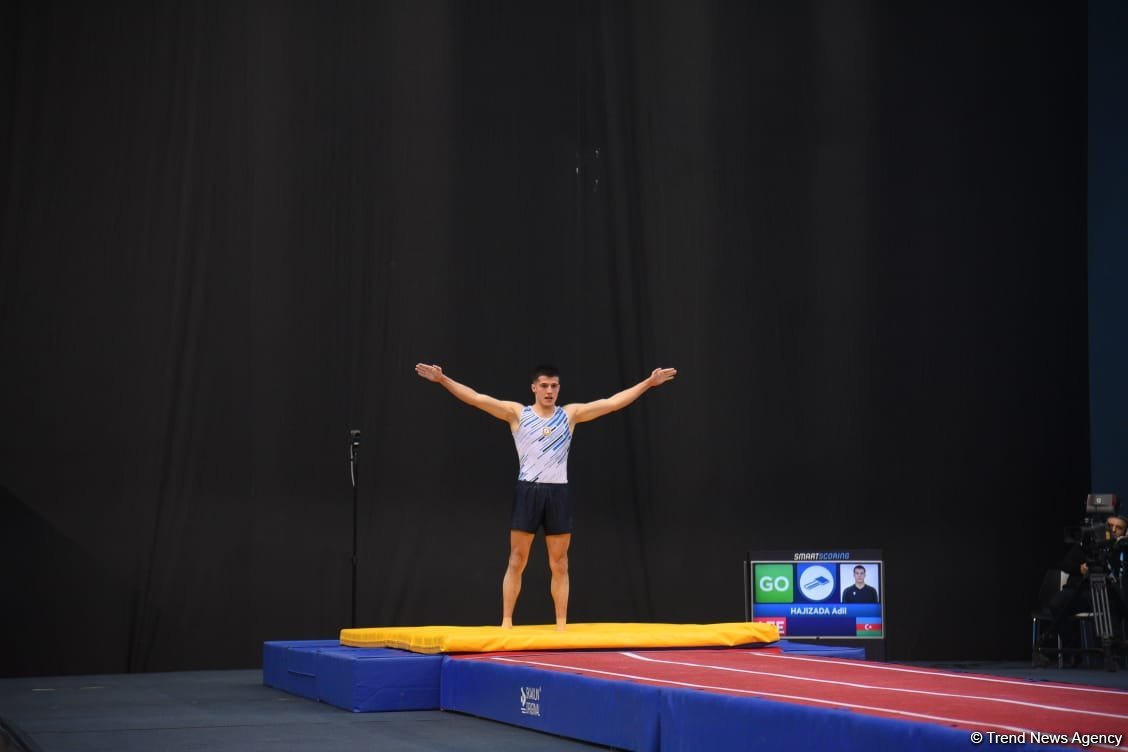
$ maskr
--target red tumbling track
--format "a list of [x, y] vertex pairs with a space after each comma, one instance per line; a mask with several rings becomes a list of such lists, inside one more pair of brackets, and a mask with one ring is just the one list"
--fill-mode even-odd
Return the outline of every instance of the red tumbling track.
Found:
[[853, 660], [783, 654], [769, 650], [724, 650], [704, 650], [530, 653], [463, 657], [470, 660], [488, 660], [603, 678], [701, 690], [831, 708], [999, 734], [1037, 733], [1055, 735], [1042, 743], [1071, 744], [1110, 749], [1128, 749], [1128, 692], [1094, 687], [1027, 681]]

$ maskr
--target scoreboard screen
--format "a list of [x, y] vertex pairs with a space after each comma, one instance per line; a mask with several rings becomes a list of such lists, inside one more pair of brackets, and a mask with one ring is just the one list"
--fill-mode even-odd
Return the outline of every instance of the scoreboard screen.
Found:
[[782, 638], [818, 638], [881, 639], [885, 637], [884, 622], [884, 566], [880, 550], [871, 549], [847, 549], [830, 551], [749, 551], [746, 563], [746, 617], [749, 621], [776, 623]]

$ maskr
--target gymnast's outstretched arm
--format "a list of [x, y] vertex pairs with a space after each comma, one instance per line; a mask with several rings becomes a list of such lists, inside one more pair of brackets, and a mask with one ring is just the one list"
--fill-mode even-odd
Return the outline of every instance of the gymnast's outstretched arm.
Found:
[[519, 403], [499, 400], [488, 395], [480, 393], [469, 387], [456, 381], [445, 375], [439, 365], [419, 363], [415, 366], [416, 373], [421, 377], [427, 380], [441, 385], [454, 396], [461, 401], [510, 424], [514, 431], [519, 423], [522, 407]]
[[677, 374], [676, 368], [656, 368], [649, 377], [631, 387], [618, 392], [610, 397], [586, 403], [575, 403], [567, 405], [564, 408], [573, 424], [587, 422], [630, 405], [651, 388], [658, 386], [674, 379]]

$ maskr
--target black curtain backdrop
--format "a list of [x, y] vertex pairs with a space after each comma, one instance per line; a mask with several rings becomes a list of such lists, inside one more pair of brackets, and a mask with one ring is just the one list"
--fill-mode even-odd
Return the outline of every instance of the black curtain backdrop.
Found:
[[[347, 429], [361, 429], [359, 625], [488, 624], [498, 621], [515, 453], [506, 427], [413, 375], [416, 361], [439, 362], [452, 377], [502, 399], [527, 399], [529, 366], [544, 360], [561, 366], [564, 402], [603, 397], [668, 364], [681, 375], [628, 409], [577, 429], [570, 472], [578, 508], [572, 563], [572, 621], [725, 621], [743, 618], [741, 562], [746, 548], [880, 547], [887, 553], [887, 655], [898, 659], [1018, 657], [1026, 653], [1028, 614], [1043, 569], [1061, 553], [1061, 527], [1078, 521], [1088, 484], [1085, 220], [1085, 5], [1049, 2], [801, 3], [417, 2], [14, 2], [0, 16], [0, 240], [0, 676], [257, 666], [263, 640], [331, 637], [349, 624], [352, 524]], [[539, 541], [516, 615], [521, 623], [551, 622], [547, 569]]]
[[1092, 488], [1120, 494], [1122, 509], [1128, 509], [1128, 394], [1123, 386], [1128, 382], [1128, 349], [1122, 345], [1128, 328], [1128, 310], [1123, 292], [1128, 285], [1128, 215], [1124, 201], [1128, 195], [1128, 144], [1122, 136], [1128, 128], [1128, 99], [1123, 94], [1123, 81], [1128, 80], [1128, 51], [1122, 41], [1128, 34], [1128, 4], [1111, 0], [1090, 0], [1088, 7], [1088, 149], [1087, 176], [1088, 274], [1090, 390]]

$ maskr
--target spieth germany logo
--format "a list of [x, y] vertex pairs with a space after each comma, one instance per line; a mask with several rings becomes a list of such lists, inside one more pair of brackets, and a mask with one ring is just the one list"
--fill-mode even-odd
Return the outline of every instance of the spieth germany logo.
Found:
[[522, 687], [520, 690], [520, 712], [522, 715], [535, 716], [539, 717], [541, 715], [540, 710], [541, 687]]

